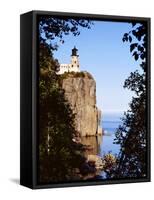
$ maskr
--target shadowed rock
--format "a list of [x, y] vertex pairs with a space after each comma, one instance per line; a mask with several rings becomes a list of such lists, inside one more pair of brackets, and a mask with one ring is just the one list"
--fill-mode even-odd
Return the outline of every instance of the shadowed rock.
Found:
[[96, 83], [94, 79], [90, 73], [86, 72], [81, 72], [77, 73], [68, 73], [64, 75], [61, 81], [61, 85], [65, 92], [66, 97], [70, 104], [74, 113], [76, 113], [75, 124], [77, 130], [80, 134], [82, 136], [93, 136], [98, 134], [101, 135], [102, 133], [102, 128], [99, 127], [101, 116], [101, 111], [97, 109], [96, 100]]

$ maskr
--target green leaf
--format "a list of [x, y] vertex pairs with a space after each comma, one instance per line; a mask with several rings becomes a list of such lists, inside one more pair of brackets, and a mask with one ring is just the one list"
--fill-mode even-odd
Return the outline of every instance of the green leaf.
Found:
[[132, 52], [135, 48], [135, 46], [136, 48], [138, 44], [136, 43], [134, 43], [130, 45], [130, 52]]
[[137, 61], [139, 56], [137, 55], [139, 54], [135, 54], [134, 59], [135, 57], [136, 62]]
[[132, 40], [132, 37], [130, 35], [129, 37], [129, 41], [131, 44]]

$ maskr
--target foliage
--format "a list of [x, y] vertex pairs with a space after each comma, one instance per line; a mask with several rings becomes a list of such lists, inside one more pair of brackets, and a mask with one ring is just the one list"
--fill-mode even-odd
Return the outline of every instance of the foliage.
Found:
[[[80, 28], [86, 28], [90, 29], [92, 23], [90, 20], [86, 19], [73, 18], [65, 17], [56, 17], [44, 16], [40, 16], [39, 19], [39, 39], [40, 43], [44, 43], [48, 45], [51, 50], [57, 50], [58, 46], [57, 41], [61, 43], [63, 44], [64, 42], [64, 37], [65, 35], [69, 35], [71, 33], [75, 36], [81, 35], [80, 34]], [[56, 38], [57, 40], [56, 42], [55, 40]]]
[[115, 176], [122, 178], [135, 177], [139, 178], [140, 177], [146, 177], [146, 49], [147, 43], [146, 24], [140, 24], [132, 23], [133, 29], [129, 33], [125, 33], [123, 39], [124, 42], [130, 42], [130, 51], [135, 60], [140, 62], [141, 71], [137, 70], [135, 72], [131, 72], [130, 76], [125, 80], [124, 87], [125, 88], [129, 89], [135, 93], [135, 94], [130, 103], [130, 107], [128, 111], [124, 113], [123, 123], [118, 129], [116, 133], [115, 143], [120, 144], [120, 148], [119, 161], [115, 170]]
[[112, 177], [114, 173], [113, 173], [115, 170], [116, 169], [118, 160], [117, 160], [116, 156], [112, 155], [109, 151], [109, 153], [104, 155], [102, 159], [103, 166], [103, 170], [105, 173], [105, 177], [108, 179], [112, 178]]
[[39, 16], [39, 52], [39, 67], [40, 71], [39, 88], [39, 156], [39, 181], [45, 183], [53, 182], [58, 181], [64, 181], [71, 180], [79, 178], [77, 172], [85, 160], [85, 159], [82, 155], [82, 145], [76, 143], [74, 138], [78, 134], [75, 129], [75, 123], [74, 125], [75, 116], [72, 111], [69, 104], [66, 100], [64, 95], [64, 91], [59, 87], [58, 77], [56, 74], [59, 68], [59, 64], [57, 60], [53, 58], [52, 52], [58, 48], [58, 42], [64, 43], [64, 36], [69, 35], [71, 32], [74, 36], [78, 36], [80, 33], [80, 28], [90, 28], [91, 23], [89, 20], [79, 19], [78, 18], [74, 19], [67, 17], [59, 18], [48, 16]]
[[71, 108], [66, 100], [64, 95], [64, 91], [58, 86], [58, 81], [57, 76], [55, 71], [58, 67], [58, 63], [53, 57], [50, 53], [50, 51], [45, 45], [40, 45], [39, 58], [40, 75], [39, 86], [39, 175], [40, 175], [39, 179], [41, 183], [43, 182], [45, 183], [59, 181], [65, 181], [70, 179], [77, 178], [76, 169], [80, 167], [80, 166], [84, 160], [82, 156], [82, 146], [77, 144], [73, 139], [77, 133], [75, 129], [74, 120], [75, 116], [72, 112]]
[[140, 59], [142, 61], [141, 66], [143, 70], [145, 69], [145, 65], [146, 51], [147, 40], [146, 29], [146, 24], [143, 23], [141, 24], [132, 23], [133, 28], [132, 29], [129, 33], [125, 33], [122, 40], [124, 41], [122, 42], [130, 42], [130, 51], [132, 55], [136, 61]]

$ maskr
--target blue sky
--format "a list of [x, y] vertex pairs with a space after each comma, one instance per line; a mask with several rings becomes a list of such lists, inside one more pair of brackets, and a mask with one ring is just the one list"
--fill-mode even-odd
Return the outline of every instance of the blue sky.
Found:
[[129, 48], [129, 43], [123, 43], [122, 40], [123, 34], [131, 30], [132, 25], [128, 23], [116, 22], [110, 22], [94, 21], [94, 25], [89, 29], [81, 28], [80, 35], [76, 37], [69, 35], [64, 37], [65, 43], [63, 44], [59, 44], [59, 48], [58, 51], [54, 52], [54, 57], [58, 59], [60, 63], [70, 63], [71, 50], [74, 46], [74, 45], [78, 48], [78, 52], [80, 61], [80, 70], [87, 71], [91, 73], [96, 81], [97, 104], [104, 114], [115, 113], [120, 113], [128, 109], [128, 104], [134, 94], [128, 90], [123, 88], [123, 84], [125, 79], [129, 76], [130, 72], [139, 69], [139, 63], [134, 60], [130, 53]]

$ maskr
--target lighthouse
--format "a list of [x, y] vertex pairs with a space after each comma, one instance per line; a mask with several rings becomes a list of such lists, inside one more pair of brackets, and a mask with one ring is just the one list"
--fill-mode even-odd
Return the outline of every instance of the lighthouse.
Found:
[[72, 68], [76, 71], [78, 68], [79, 70], [79, 60], [78, 49], [74, 46], [73, 50], [72, 48], [71, 62]]
[[78, 49], [74, 46], [73, 50], [72, 48], [71, 60], [70, 64], [60, 64], [60, 68], [57, 74], [62, 74], [66, 72], [80, 72], [79, 60]]

